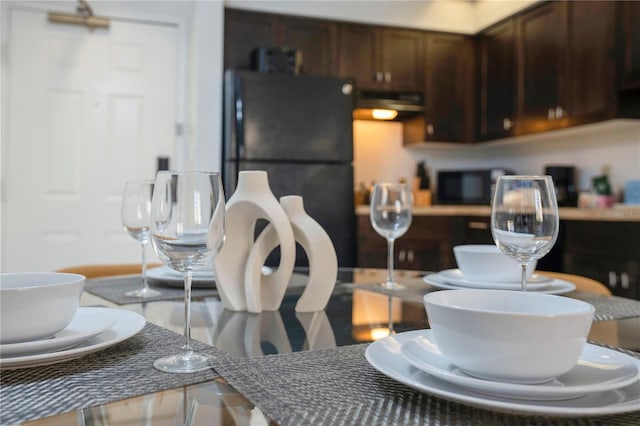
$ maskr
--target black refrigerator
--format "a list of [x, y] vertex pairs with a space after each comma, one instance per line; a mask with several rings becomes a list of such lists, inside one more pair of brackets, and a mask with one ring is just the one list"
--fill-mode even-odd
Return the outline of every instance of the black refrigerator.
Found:
[[[271, 189], [277, 198], [287, 195], [299, 195], [303, 197], [305, 209], [329, 234], [337, 253], [339, 266], [355, 266], [356, 224], [353, 191], [353, 140], [352, 113], [354, 105], [353, 81], [349, 79], [246, 71], [226, 70], [224, 85], [224, 132], [222, 173], [225, 193], [229, 199], [235, 189], [239, 170], [262, 170], [267, 172]], [[307, 258], [298, 245], [296, 265], [307, 266]], [[273, 255], [267, 263], [275, 263]]]

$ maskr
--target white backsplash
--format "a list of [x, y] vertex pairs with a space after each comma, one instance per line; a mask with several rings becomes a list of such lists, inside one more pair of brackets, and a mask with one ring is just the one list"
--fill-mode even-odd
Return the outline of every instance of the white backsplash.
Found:
[[396, 181], [402, 178], [410, 179], [415, 175], [416, 165], [419, 161], [425, 160], [433, 180], [437, 170], [477, 168], [507, 167], [520, 174], [542, 174], [546, 165], [572, 165], [577, 168], [578, 190], [589, 190], [592, 176], [601, 174], [604, 166], [609, 166], [610, 183], [618, 195], [627, 180], [640, 179], [640, 120], [613, 120], [607, 122], [488, 143], [470, 145], [443, 143], [426, 143], [404, 147], [402, 143], [402, 124], [395, 122], [379, 122], [355, 120], [354, 125], [354, 164], [355, 182]]

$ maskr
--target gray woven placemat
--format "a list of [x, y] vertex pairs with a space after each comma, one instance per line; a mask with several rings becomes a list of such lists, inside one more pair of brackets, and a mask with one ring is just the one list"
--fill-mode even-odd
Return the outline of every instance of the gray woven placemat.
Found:
[[[620, 319], [634, 317], [640, 317], [640, 301], [614, 296], [605, 296], [581, 291], [571, 292], [570, 296], [591, 303], [595, 308], [594, 322]], [[413, 281], [412, 282], [401, 283], [405, 288], [394, 290], [389, 290], [377, 284], [355, 284], [353, 288], [357, 288], [398, 298], [402, 300], [422, 304], [424, 294], [434, 290], [424, 282], [424, 284]]]
[[[149, 286], [155, 290], [160, 291], [160, 295], [147, 298], [143, 298], [126, 296], [125, 293], [129, 291], [141, 288], [141, 275], [129, 275], [124, 276], [90, 279], [86, 281], [85, 287], [85, 291], [108, 300], [119, 305], [134, 303], [180, 299], [184, 298], [184, 291], [181, 287], [160, 284], [149, 280]], [[192, 288], [192, 298], [217, 296], [217, 291], [212, 283], [211, 288]]]
[[331, 349], [216, 362], [216, 370], [227, 382], [244, 395], [268, 417], [281, 425], [388, 425], [401, 424], [430, 425], [469, 424], [480, 425], [493, 424], [516, 425], [640, 425], [640, 411], [618, 415], [581, 418], [557, 418], [508, 414], [475, 408], [438, 398], [412, 389], [380, 373], [367, 363], [364, 355], [366, 344]]
[[640, 301], [614, 296], [606, 296], [585, 292], [576, 292], [576, 298], [589, 302], [595, 307], [594, 321], [602, 321], [636, 317], [640, 317]]
[[[212, 370], [191, 374], [175, 374], [160, 372], [153, 367], [153, 361], [159, 358], [179, 351], [184, 340], [182, 336], [174, 332], [152, 324], [147, 323], [142, 331], [131, 338], [112, 347], [78, 359], [52, 365], [13, 370], [3, 370], [0, 374], [0, 425], [16, 424], [27, 421], [155, 392], [210, 380], [219, 376]], [[225, 352], [194, 340], [193, 345], [195, 350], [221, 358], [232, 357]]]

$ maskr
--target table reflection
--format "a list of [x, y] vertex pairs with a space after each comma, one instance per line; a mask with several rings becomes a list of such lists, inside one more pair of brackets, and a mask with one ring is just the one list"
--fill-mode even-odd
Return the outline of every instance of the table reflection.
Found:
[[[419, 292], [379, 292], [377, 283], [386, 277], [384, 270], [364, 269], [339, 270], [338, 282], [324, 311], [301, 314], [295, 312], [295, 305], [304, 288], [305, 278], [304, 271], [297, 270], [279, 310], [255, 314], [227, 311], [217, 297], [195, 298], [192, 305], [192, 337], [237, 355], [251, 357], [325, 348], [370, 342], [391, 334], [429, 327]], [[158, 424], [239, 424], [265, 425], [269, 423], [260, 410], [220, 379], [212, 381], [129, 399], [33, 422], [32, 424], [113, 424], [123, 425]], [[181, 334], [183, 330], [183, 304], [182, 300], [150, 302], [126, 305], [114, 305], [99, 297], [84, 294], [82, 305], [102, 304], [132, 310], [142, 314], [148, 321]], [[637, 332], [640, 317], [598, 322], [592, 326], [591, 339], [632, 349], [640, 349]], [[422, 271], [397, 271], [396, 279], [407, 288], [425, 289]]]

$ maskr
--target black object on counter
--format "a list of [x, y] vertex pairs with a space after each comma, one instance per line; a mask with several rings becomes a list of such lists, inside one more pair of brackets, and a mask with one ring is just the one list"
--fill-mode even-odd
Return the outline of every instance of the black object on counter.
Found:
[[550, 165], [545, 167], [545, 174], [552, 177], [556, 190], [558, 206], [565, 207], [576, 207], [578, 200], [578, 193], [576, 187], [576, 171], [574, 166]]
[[419, 179], [418, 189], [425, 190], [430, 189], [430, 180], [427, 168], [425, 162], [421, 161], [417, 166], [417, 172], [416, 174]]

